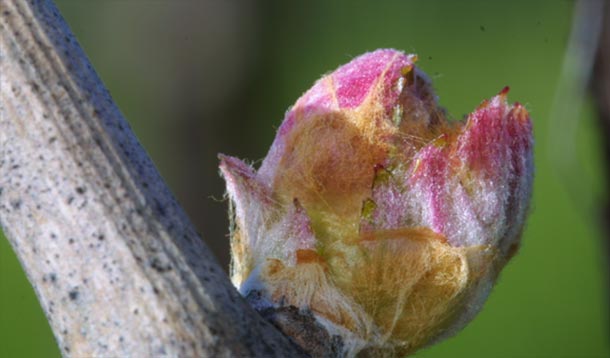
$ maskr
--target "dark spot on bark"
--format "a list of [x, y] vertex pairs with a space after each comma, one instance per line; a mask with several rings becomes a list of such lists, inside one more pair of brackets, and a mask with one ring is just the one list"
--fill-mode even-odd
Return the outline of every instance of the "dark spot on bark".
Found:
[[77, 193], [82, 195], [83, 194], [86, 192], [86, 188], [84, 187], [76, 187], [76, 189], [75, 189]]
[[4, 12], [3, 10], [3, 15], [6, 16], [10, 16], [11, 14], [11, 12], [7, 10], [5, 10]]
[[82, 204], [78, 206], [78, 209], [82, 209], [87, 206], [88, 202], [89, 201], [85, 199], [82, 203]]
[[156, 199], [154, 199], [155, 207], [156, 211], [162, 216], [164, 216], [166, 215], [166, 211], [163, 205]]
[[69, 36], [65, 36], [65, 38], [64, 38], [66, 42], [69, 42], [67, 43], [71, 42], [71, 40]]
[[55, 273], [50, 273], [49, 276], [50, 281], [53, 283], [55, 283], [57, 279], [57, 277]]
[[156, 295], [158, 295], [160, 292], [158, 288], [154, 286], [153, 287], [153, 293]]
[[104, 234], [99, 234], [97, 238], [99, 241], [103, 241], [105, 238]]
[[53, 137], [49, 138], [48, 143], [50, 144], [54, 143], [57, 139], [54, 135]]
[[70, 348], [68, 346], [64, 346], [64, 350], [68, 353], [70, 352]]
[[22, 202], [20, 199], [15, 200], [11, 201], [11, 205], [14, 210], [16, 210], [20, 209]]
[[168, 264], [163, 264], [159, 259], [155, 257], [156, 258], [151, 259], [150, 264], [151, 267], [157, 271], [157, 272], [162, 273], [169, 271], [171, 271], [172, 267]]
[[139, 311], [137, 308], [133, 310], [133, 314], [136, 315], [140, 314], [139, 313]]
[[93, 137], [95, 143], [99, 146], [103, 145], [102, 144], [102, 142], [99, 136], [95, 135], [94, 138]]
[[65, 328], [62, 332], [63, 335], [67, 335], [68, 333], [68, 332]]
[[56, 234], [52, 233], [50, 235], [51, 240], [52, 239], [56, 239], [57, 238]]
[[78, 289], [76, 288], [75, 288], [68, 293], [70, 300], [74, 301], [78, 299], [79, 295]]
[[0, 197], [2, 195], [3, 191], [3, 187], [0, 187]]

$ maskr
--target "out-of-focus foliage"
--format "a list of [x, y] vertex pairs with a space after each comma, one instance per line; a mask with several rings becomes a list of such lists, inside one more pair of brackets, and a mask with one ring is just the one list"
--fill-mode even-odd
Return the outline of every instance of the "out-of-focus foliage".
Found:
[[[506, 85], [511, 85], [509, 100], [523, 102], [534, 120], [536, 169], [532, 210], [519, 255], [507, 266], [483, 311], [458, 337], [418, 353], [417, 357], [605, 357], [609, 355], [606, 264], [593, 207], [577, 211], [548, 161], [548, 131], [551, 107], [570, 27], [572, 1], [384, 1], [310, 1], [298, 3], [278, 1], [243, 2], [214, 0], [148, 1], [80, 1], [56, 0], [59, 7], [134, 130], [210, 246], [224, 264], [228, 263], [226, 204], [218, 201], [225, 191], [217, 172], [217, 152], [248, 158], [263, 158], [287, 107], [321, 75], [362, 52], [382, 47], [392, 47], [419, 54], [419, 65], [431, 76], [442, 103], [457, 120]], [[50, 331], [32, 290], [6, 240], [0, 239], [0, 357], [47, 357], [60, 356]], [[583, 181], [582, 192], [600, 194], [601, 171], [593, 113], [585, 110], [577, 137], [578, 158], [586, 172], [572, 174]]]

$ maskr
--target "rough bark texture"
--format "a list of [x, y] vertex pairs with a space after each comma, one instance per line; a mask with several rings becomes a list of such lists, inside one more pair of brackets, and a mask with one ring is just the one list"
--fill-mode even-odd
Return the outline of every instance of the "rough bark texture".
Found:
[[24, 267], [45, 312], [64, 356], [92, 356], [299, 356], [292, 343], [252, 310], [234, 289], [189, 222], [135, 137], [51, 1], [0, 0], [0, 223]]

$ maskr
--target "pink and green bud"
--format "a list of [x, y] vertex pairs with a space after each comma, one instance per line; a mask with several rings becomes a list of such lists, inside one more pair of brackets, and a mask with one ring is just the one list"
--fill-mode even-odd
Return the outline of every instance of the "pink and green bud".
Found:
[[506, 104], [507, 88], [481, 105], [464, 121], [448, 121], [432, 90], [428, 78], [415, 66], [416, 56], [389, 49], [364, 54], [317, 81], [287, 113], [268, 154], [258, 171], [235, 158], [221, 155], [221, 168], [232, 204], [232, 280], [244, 296], [256, 291], [262, 298], [261, 305], [269, 307], [293, 306], [310, 312], [332, 334], [343, 338], [345, 353], [352, 356], [363, 350], [369, 352], [407, 354], [458, 331], [477, 314], [503, 266], [518, 248], [532, 190], [533, 163], [531, 122], [524, 106]]

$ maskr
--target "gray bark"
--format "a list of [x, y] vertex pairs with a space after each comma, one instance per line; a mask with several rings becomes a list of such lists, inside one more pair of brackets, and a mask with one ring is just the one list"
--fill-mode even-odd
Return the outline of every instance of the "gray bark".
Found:
[[135, 137], [62, 18], [51, 1], [0, 0], [0, 224], [23, 266], [47, 316], [64, 356], [299, 356], [292, 343], [251, 309], [239, 295], [200, 238]]

